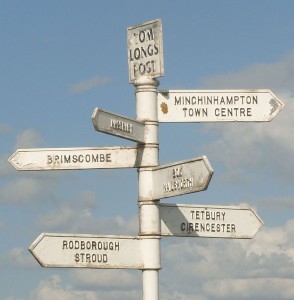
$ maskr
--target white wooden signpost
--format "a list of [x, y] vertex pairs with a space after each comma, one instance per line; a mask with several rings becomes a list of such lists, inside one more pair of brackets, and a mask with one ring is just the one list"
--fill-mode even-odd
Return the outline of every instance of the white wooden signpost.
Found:
[[160, 204], [159, 206], [161, 222], [161, 235], [166, 236], [189, 237], [231, 238], [238, 239], [252, 239], [258, 230], [262, 227], [263, 223], [259, 216], [250, 207], [226, 206], [192, 205], [178, 204]]
[[227, 122], [231, 121], [236, 122], [259, 122], [270, 121], [280, 112], [284, 105], [270, 90], [171, 90], [169, 91], [163, 91], [158, 93], [158, 118], [159, 122]]
[[28, 171], [29, 170], [67, 170], [88, 169], [111, 168], [134, 168], [139, 167], [137, 160], [137, 147], [89, 147], [87, 148], [59, 148], [19, 149], [9, 158], [9, 162], [18, 170]]
[[145, 142], [145, 124], [136, 120], [131, 119], [117, 114], [114, 114], [98, 108], [96, 108], [92, 115], [92, 122], [96, 130], [109, 134], [131, 140], [136, 142], [143, 143]]
[[196, 158], [159, 166], [150, 169], [152, 177], [152, 184], [146, 185], [145, 194], [148, 195], [146, 200], [139, 192], [139, 201], [160, 199], [197, 192], [206, 190], [213, 174], [213, 170], [206, 156]]
[[128, 28], [128, 47], [129, 81], [136, 87], [136, 120], [125, 117], [96, 108], [92, 115], [92, 121], [96, 130], [137, 142], [137, 146], [127, 147], [53, 148], [49, 149], [19, 149], [9, 158], [9, 162], [19, 171], [47, 170], [64, 170], [114, 168], [138, 168], [139, 237], [43, 233], [33, 243], [29, 249], [40, 264], [45, 267], [98, 268], [104, 269], [117, 268], [138, 269], [142, 270], [143, 291], [142, 292], [143, 300], [159, 300], [160, 240], [161, 236], [230, 238], [252, 238], [262, 226], [262, 220], [251, 208], [235, 207], [174, 204], [159, 204], [160, 199], [206, 190], [214, 172], [206, 156], [159, 166], [159, 158], [158, 126], [159, 122], [227, 122], [231, 121], [248, 122], [256, 122], [271, 121], [285, 105], [269, 90], [232, 90], [200, 91], [174, 90], [158, 92], [157, 88], [159, 84], [156, 78], [164, 75], [163, 61], [162, 22], [158, 19]]
[[41, 266], [46, 267], [92, 268], [109, 269], [135, 269], [156, 268], [160, 267], [159, 261], [154, 261], [150, 251], [158, 251], [159, 245], [159, 238], [149, 238], [154, 249], [145, 247], [146, 240], [140, 237], [124, 236], [105, 236], [81, 234], [65, 234], [43, 233], [33, 242], [29, 249]]
[[148, 22], [128, 28], [128, 54], [129, 76], [129, 82], [134, 83], [138, 78], [143, 77], [156, 78], [164, 75], [163, 56], [162, 29], [162, 24], [160, 19]]

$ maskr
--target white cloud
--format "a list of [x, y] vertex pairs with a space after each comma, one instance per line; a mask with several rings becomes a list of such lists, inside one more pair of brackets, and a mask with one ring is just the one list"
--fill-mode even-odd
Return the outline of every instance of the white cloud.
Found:
[[277, 90], [286, 89], [293, 89], [294, 85], [294, 53], [290, 53], [278, 61], [273, 63], [252, 65], [245, 69], [238, 72], [227, 74], [218, 75], [213, 77], [204, 78], [200, 83], [201, 88], [226, 89], [230, 88], [243, 89], [279, 89]]
[[271, 122], [255, 123], [213, 123], [204, 125], [204, 131], [215, 138], [213, 142], [202, 147], [209, 157], [223, 164], [226, 168], [224, 172], [223, 180], [232, 181], [236, 181], [246, 183], [246, 176], [243, 170], [249, 167], [252, 172], [261, 169], [271, 173], [278, 178], [288, 181], [294, 176], [294, 145], [292, 141], [294, 133], [294, 121], [293, 117], [294, 109], [294, 99], [293, 95], [294, 87], [294, 53], [290, 53], [279, 61], [269, 64], [263, 64], [253, 65], [244, 70], [230, 74], [225, 74], [213, 77], [206, 78], [200, 83], [201, 88], [218, 89], [274, 89], [275, 95], [287, 105], [284, 108]]
[[38, 222], [37, 220], [38, 227], [46, 228], [49, 230], [61, 230], [66, 229], [69, 225], [73, 229], [78, 230], [78, 227], [83, 225], [92, 219], [92, 215], [91, 211], [96, 207], [97, 197], [95, 193], [90, 191], [83, 191], [77, 200], [69, 202], [64, 202], [60, 203], [58, 207], [53, 211], [39, 217]]
[[294, 279], [274, 278], [252, 278], [250, 279], [229, 279], [213, 280], [208, 282], [204, 284], [204, 289], [207, 294], [212, 296], [218, 299], [257, 299], [261, 300], [292, 299], [294, 298]]
[[54, 275], [48, 280], [42, 280], [39, 285], [31, 294], [29, 299], [34, 300], [36, 299], [41, 300], [50, 300], [54, 299], [71, 300], [96, 300], [101, 299], [97, 297], [95, 292], [90, 291], [86, 291], [74, 290], [69, 287], [63, 287], [61, 284], [61, 279], [58, 275]]
[[[259, 256], [269, 257], [272, 255], [285, 255], [290, 260], [294, 261], [294, 219], [290, 219], [292, 220], [288, 220], [284, 227], [278, 227], [270, 228], [264, 227], [255, 237], [250, 244], [250, 247], [245, 247], [245, 252], [246, 250], [248, 256], [253, 253]], [[245, 245], [243, 243], [243, 248]]]
[[138, 271], [116, 270], [76, 270], [72, 272], [72, 277], [73, 281], [78, 288], [85, 289], [90, 289], [94, 290], [98, 288], [115, 290], [128, 289], [133, 289], [139, 286], [141, 282], [140, 277], [136, 275], [138, 275]]
[[22, 177], [24, 178], [19, 178], [14, 181], [9, 182], [9, 183], [0, 189], [0, 203], [23, 203], [31, 201], [35, 197], [43, 193], [46, 182], [35, 178], [29, 177]]
[[[134, 300], [140, 298], [141, 293], [142, 292], [132, 288], [137, 281], [137, 277], [128, 275], [127, 271], [122, 271], [121, 276], [118, 271], [107, 270], [103, 270], [103, 273], [98, 270], [87, 270], [79, 270], [74, 273], [73, 279], [76, 284], [75, 280], [79, 280], [78, 285], [79, 286], [67, 285], [63, 283], [60, 277], [56, 275], [51, 276], [50, 279], [41, 281], [36, 289], [31, 292], [29, 299], [34, 300], [36, 299], [41, 300], [50, 300], [54, 299], [71, 300], [126, 300]], [[105, 284], [103, 289], [100, 289], [102, 284]], [[99, 277], [94, 273], [100, 273]], [[134, 279], [134, 283], [130, 281]], [[123, 286], [123, 284], [127, 284], [127, 286]]]
[[22, 132], [17, 135], [17, 139], [15, 147], [15, 149], [24, 148], [34, 148], [40, 145], [43, 141], [43, 139], [38, 132], [33, 129], [26, 129], [26, 130]]
[[36, 266], [36, 264], [32, 256], [27, 249], [19, 248], [20, 247], [15, 247], [10, 250], [8, 254], [4, 255], [2, 255], [0, 261], [0, 265], [3, 267], [7, 267], [7, 266], [11, 267], [24, 268], [31, 268], [35, 266]]
[[277, 178], [285, 180], [285, 182], [289, 182], [294, 175], [294, 145], [292, 141], [294, 134], [294, 121], [293, 117], [294, 109], [294, 98], [287, 97], [285, 101], [286, 106], [272, 122], [257, 123], [206, 124], [204, 127], [205, 133], [214, 137], [213, 142], [202, 146], [206, 154], [209, 158], [222, 164], [225, 168], [222, 180], [229, 182], [242, 182], [246, 184], [248, 176], [244, 173], [250, 168], [251, 172], [258, 171], [266, 172], [272, 174]]
[[102, 86], [107, 84], [112, 81], [109, 78], [105, 77], [97, 76], [95, 76], [91, 78], [80, 82], [72, 85], [71, 87], [70, 85], [70, 92], [74, 94], [79, 93], [84, 91], [89, 90], [98, 86]]
[[127, 219], [127, 220], [120, 216], [102, 217], [98, 218], [93, 215], [93, 210], [97, 208], [97, 202], [98, 204], [97, 196], [94, 192], [88, 191], [84, 191], [76, 199], [69, 202], [62, 202], [52, 211], [39, 217], [37, 221], [37, 228], [43, 228], [43, 230], [64, 232], [85, 233], [85, 232], [89, 233], [110, 234], [124, 234], [137, 232], [138, 228], [138, 223], [137, 216]]
[[[9, 154], [3, 154], [0, 158], [0, 176], [4, 176], [16, 174], [16, 172], [14, 168], [8, 161], [9, 157], [13, 154], [13, 151], [14, 151], [21, 148], [33, 148], [37, 147], [41, 144], [43, 143], [43, 139], [39, 133], [33, 129], [27, 129], [17, 134], [16, 139], [16, 143], [14, 149], [15, 150], [11, 150]], [[1, 133], [1, 127], [0, 129], [0, 135]]]
[[[182, 238], [163, 240], [162, 247], [162, 254], [161, 289], [167, 299], [193, 299], [190, 295], [198, 295], [196, 299], [231, 299], [293, 299], [294, 272], [293, 268], [294, 258], [294, 220], [289, 220], [284, 226], [275, 228], [264, 228], [252, 239], [246, 240]], [[271, 286], [267, 289], [266, 284]], [[170, 285], [173, 289], [169, 290]]]

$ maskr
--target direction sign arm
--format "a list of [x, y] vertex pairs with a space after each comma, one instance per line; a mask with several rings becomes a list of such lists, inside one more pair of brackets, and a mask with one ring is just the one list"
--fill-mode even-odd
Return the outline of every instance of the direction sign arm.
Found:
[[95, 108], [94, 112], [93, 112], [91, 117], [94, 128], [98, 131], [130, 140], [140, 143], [145, 143], [145, 126], [144, 122], [140, 122], [137, 120], [133, 119], [120, 115], [105, 111], [99, 108]]

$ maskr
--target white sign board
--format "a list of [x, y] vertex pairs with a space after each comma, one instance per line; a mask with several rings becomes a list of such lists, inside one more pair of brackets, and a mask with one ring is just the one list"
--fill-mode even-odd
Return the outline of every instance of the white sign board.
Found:
[[171, 204], [160, 204], [161, 232], [162, 236], [193, 237], [229, 238], [240, 239], [249, 239], [253, 237], [262, 226], [263, 222], [259, 217], [252, 209], [247, 207], [225, 206], [214, 206]]
[[128, 30], [128, 55], [129, 75], [129, 79], [130, 83], [134, 83], [138, 78], [143, 77], [156, 78], [164, 75], [163, 57], [162, 27], [161, 19], [156, 19], [156, 20], [144, 23], [137, 26], [129, 27]]
[[148, 195], [148, 199], [143, 199], [139, 194], [139, 201], [153, 200], [171, 197], [206, 190], [213, 174], [213, 170], [206, 156], [205, 156], [192, 159], [180, 161], [180, 162], [163, 165], [150, 169], [152, 173], [152, 186], [148, 187], [148, 191], [145, 193]]
[[44, 267], [59, 267], [82, 268], [120, 269], [142, 269], [149, 268], [160, 269], [160, 262], [151, 257], [147, 252], [148, 248], [145, 242], [149, 241], [149, 251], [156, 251], [150, 247], [150, 240], [152, 240], [151, 244], [155, 247], [159, 247], [159, 239], [153, 238], [148, 238], [144, 239], [140, 237], [120, 236], [106, 236], [90, 235], [43, 233], [33, 242], [29, 249], [38, 262]]
[[137, 157], [137, 147], [90, 147], [88, 148], [59, 148], [19, 149], [9, 158], [9, 162], [18, 170], [26, 171], [35, 170], [70, 170], [85, 169], [108, 168], [138, 168]]
[[158, 118], [159, 122], [226, 122], [230, 121], [249, 122], [256, 122], [271, 121], [280, 111], [285, 105], [269, 90], [171, 90], [158, 93]]
[[144, 135], [145, 127], [144, 123], [122, 116], [108, 112], [98, 108], [96, 108], [92, 115], [92, 122], [96, 130], [99, 131], [116, 136], [122, 137], [136, 142], [144, 143], [145, 140]]

